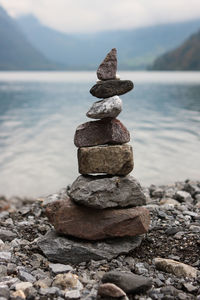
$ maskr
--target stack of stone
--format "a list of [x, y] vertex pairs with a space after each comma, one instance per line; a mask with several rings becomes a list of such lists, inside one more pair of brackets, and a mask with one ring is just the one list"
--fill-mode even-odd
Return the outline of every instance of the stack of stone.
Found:
[[79, 125], [76, 131], [74, 140], [75, 144], [78, 148], [78, 162], [80, 175], [71, 186], [69, 193], [69, 197], [65, 196], [63, 200], [47, 207], [47, 214], [51, 222], [55, 227], [57, 232], [63, 234], [76, 237], [87, 240], [98, 240], [108, 238], [134, 236], [140, 235], [148, 231], [150, 220], [149, 213], [147, 209], [142, 206], [146, 204], [146, 200], [140, 185], [135, 178], [129, 175], [133, 168], [133, 156], [131, 144], [127, 144], [130, 140], [130, 136], [129, 132], [123, 124], [116, 118], [122, 110], [122, 102], [119, 96], [129, 91], [133, 88], [133, 83], [128, 80], [121, 80], [116, 76], [117, 66], [117, 56], [116, 49], [112, 49], [100, 65], [97, 71], [98, 82], [91, 88], [90, 93], [101, 100], [94, 103], [87, 113], [88, 118], [99, 119], [96, 121], [92, 121]]

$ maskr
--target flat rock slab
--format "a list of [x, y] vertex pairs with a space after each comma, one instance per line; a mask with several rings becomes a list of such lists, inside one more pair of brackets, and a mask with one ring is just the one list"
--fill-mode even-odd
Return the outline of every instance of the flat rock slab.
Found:
[[102, 259], [110, 260], [116, 257], [121, 254], [127, 254], [132, 251], [136, 248], [139, 247], [142, 241], [142, 236], [123, 238], [118, 238], [102, 241], [96, 242], [92, 242], [75, 239], [67, 237], [60, 236], [54, 231], [49, 231], [46, 235], [41, 237], [37, 242], [39, 247], [45, 255], [50, 261], [65, 264], [78, 264], [82, 262], [88, 262], [91, 260], [104, 260]]
[[100, 65], [97, 70], [97, 75], [98, 79], [103, 80], [115, 79], [116, 78], [117, 64], [117, 52], [116, 48], [113, 48], [107, 55]]
[[133, 89], [134, 86], [132, 81], [128, 80], [110, 80], [106, 81], [101, 81], [96, 84], [90, 89], [90, 93], [94, 96], [98, 98], [106, 98], [111, 97], [117, 95], [122, 95], [128, 92]]
[[110, 118], [106, 118], [97, 121], [93, 121], [87, 122], [78, 126], [76, 130], [74, 138], [74, 142], [75, 146], [80, 147], [87, 147], [99, 145], [110, 144], [122, 144], [126, 143], [130, 141], [130, 134], [126, 127], [122, 124], [119, 120]]
[[147, 232], [149, 227], [150, 221], [149, 211], [145, 207], [140, 207], [124, 209], [103, 209], [105, 210], [94, 209], [75, 204], [70, 198], [66, 198], [63, 200], [54, 201], [46, 206], [46, 214], [50, 222], [55, 228], [58, 233], [83, 239], [90, 240], [98, 240], [112, 237], [120, 237], [140, 235]]
[[94, 103], [87, 113], [87, 117], [95, 119], [100, 119], [109, 117], [114, 118], [116, 118], [122, 110], [122, 100], [117, 96], [112, 96], [114, 97], [106, 98], [106, 99], [95, 102]]
[[146, 204], [146, 198], [138, 181], [132, 176], [128, 175], [129, 176], [116, 176], [112, 177], [102, 176], [80, 176], [75, 180], [71, 186], [69, 193], [70, 198], [79, 204], [98, 209], [103, 209], [111, 207], [120, 207], [122, 208], [127, 206], [132, 207], [144, 205]]
[[151, 288], [152, 284], [153, 283], [151, 279], [146, 277], [137, 275], [130, 272], [110, 271], [112, 272], [105, 273], [105, 274], [102, 278], [102, 282], [105, 283], [112, 283], [116, 285], [122, 289], [125, 293], [130, 294], [135, 294], [140, 292], [144, 292], [149, 289]]
[[84, 174], [82, 175], [91, 174], [104, 173], [112, 175], [128, 175], [132, 171], [134, 166], [133, 157], [133, 153], [131, 145], [125, 144], [124, 145], [106, 146], [83, 147], [78, 149], [78, 157], [79, 173]]

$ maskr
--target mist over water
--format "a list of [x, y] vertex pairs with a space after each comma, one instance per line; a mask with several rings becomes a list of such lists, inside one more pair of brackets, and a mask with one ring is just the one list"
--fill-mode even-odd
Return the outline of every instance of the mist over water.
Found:
[[[0, 77], [0, 194], [8, 196], [16, 195], [21, 196], [39, 197], [55, 192], [73, 182], [78, 175], [77, 150], [73, 143], [73, 137], [77, 126], [82, 123], [93, 120], [87, 118], [85, 114], [94, 101], [99, 100], [90, 95], [89, 91], [96, 79], [95, 72], [28, 72], [1, 72]], [[131, 79], [135, 84], [134, 90], [120, 97], [123, 101], [123, 111], [118, 117], [130, 131], [132, 144], [134, 153], [135, 167], [132, 173], [143, 185], [156, 184], [165, 184], [187, 179], [199, 179], [200, 169], [199, 157], [200, 141], [200, 72], [119, 72], [122, 79]]]

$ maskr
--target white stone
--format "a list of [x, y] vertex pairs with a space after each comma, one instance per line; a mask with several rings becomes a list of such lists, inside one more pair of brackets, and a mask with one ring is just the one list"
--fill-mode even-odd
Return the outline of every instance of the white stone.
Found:
[[9, 252], [0, 252], [0, 262], [10, 262], [11, 258], [11, 253]]
[[95, 102], [89, 110], [86, 115], [87, 115], [87, 117], [95, 119], [100, 119], [108, 117], [115, 118], [117, 117], [122, 110], [122, 101], [118, 96], [114, 96], [109, 98], [108, 98]]
[[57, 263], [57, 264], [50, 263], [49, 266], [50, 270], [55, 274], [64, 273], [72, 271], [73, 269], [70, 265], [66, 265]]

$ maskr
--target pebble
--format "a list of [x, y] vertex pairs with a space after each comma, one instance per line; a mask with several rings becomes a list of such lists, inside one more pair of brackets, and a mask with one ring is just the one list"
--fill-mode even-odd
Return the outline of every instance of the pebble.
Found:
[[107, 296], [108, 297], [118, 298], [126, 296], [126, 293], [120, 288], [116, 285], [112, 283], [103, 283], [105, 284], [101, 284], [98, 289], [98, 295], [105, 297]]
[[16, 234], [14, 232], [7, 229], [0, 229], [0, 239], [5, 242], [6, 241], [12, 241], [15, 237], [16, 239]]
[[124, 94], [132, 90], [134, 86], [132, 81], [128, 80], [108, 80], [106, 81], [102, 81], [96, 84], [90, 89], [90, 93], [94, 96], [98, 98], [108, 98], [117, 95], [119, 96]]
[[49, 269], [51, 270], [53, 274], [59, 274], [73, 271], [73, 268], [69, 265], [59, 264], [61, 263], [54, 264], [50, 263], [49, 265]]
[[7, 263], [11, 261], [11, 254], [12, 256], [11, 252], [0, 252], [0, 262], [7, 262]]

